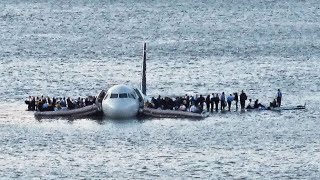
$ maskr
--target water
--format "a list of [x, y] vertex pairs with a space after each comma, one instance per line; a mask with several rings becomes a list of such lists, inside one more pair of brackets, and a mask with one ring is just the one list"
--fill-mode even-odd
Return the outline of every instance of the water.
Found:
[[[212, 179], [316, 179], [320, 177], [320, 134], [318, 129], [320, 90], [319, 72], [320, 40], [320, 4], [316, 1], [264, 1], [252, 0], [245, 3], [230, 1], [131, 1], [55, 1], [51, 0], [35, 1], [15, 1], [3, 0], [0, 4], [0, 98], [1, 102], [0, 113], [0, 176], [5, 179], [19, 178], [24, 179], [40, 178], [47, 179], [104, 179], [108, 178], [125, 179], [187, 179], [191, 178]], [[244, 89], [250, 98], [267, 103], [273, 99], [278, 88], [283, 92], [283, 105], [294, 105], [307, 103], [307, 111], [265, 112], [236, 112], [212, 114], [209, 118], [199, 121], [184, 119], [150, 119], [123, 121], [84, 119], [70, 121], [62, 119], [50, 119], [36, 120], [23, 103], [24, 99], [29, 95], [69, 96], [74, 97], [96, 94], [102, 89], [121, 83], [139, 86], [142, 54], [142, 46], [145, 41], [148, 49], [147, 92], [150, 96], [163, 95], [202, 94], [222, 92], [231, 93]]]

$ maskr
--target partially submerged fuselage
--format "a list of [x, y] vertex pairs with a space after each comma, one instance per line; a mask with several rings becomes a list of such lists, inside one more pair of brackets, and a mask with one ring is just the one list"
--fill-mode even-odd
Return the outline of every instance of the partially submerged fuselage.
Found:
[[129, 86], [125, 85], [115, 85], [108, 90], [105, 96], [102, 101], [102, 110], [105, 116], [115, 119], [123, 119], [136, 117], [138, 113], [141, 106], [141, 95], [140, 95], [136, 93], [140, 93], [135, 89]]

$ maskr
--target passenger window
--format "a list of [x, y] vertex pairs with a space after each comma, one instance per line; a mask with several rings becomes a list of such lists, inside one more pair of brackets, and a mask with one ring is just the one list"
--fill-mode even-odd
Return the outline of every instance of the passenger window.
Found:
[[112, 94], [111, 93], [110, 98], [118, 98], [118, 94]]
[[123, 94], [119, 94], [119, 98], [128, 98], [127, 94], [125, 93], [121, 93]]

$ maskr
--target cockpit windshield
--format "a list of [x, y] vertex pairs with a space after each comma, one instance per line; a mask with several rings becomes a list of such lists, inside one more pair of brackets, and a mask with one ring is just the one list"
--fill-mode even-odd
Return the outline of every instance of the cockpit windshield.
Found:
[[119, 98], [128, 98], [128, 97], [127, 93], [121, 93], [123, 94], [119, 94]]
[[112, 94], [107, 94], [104, 99], [110, 98], [114, 99], [115, 98], [127, 98], [136, 99], [136, 98], [135, 94], [129, 93], [122, 93], [118, 94], [110, 93]]
[[118, 94], [112, 94], [111, 93], [110, 98], [118, 98]]

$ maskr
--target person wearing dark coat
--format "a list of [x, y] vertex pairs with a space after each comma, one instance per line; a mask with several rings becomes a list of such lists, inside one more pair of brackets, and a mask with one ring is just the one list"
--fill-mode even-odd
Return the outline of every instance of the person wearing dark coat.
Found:
[[280, 107], [281, 106], [282, 94], [280, 90], [281, 89], [278, 89], [277, 96], [277, 106]]
[[190, 106], [190, 98], [186, 93], [186, 108], [189, 108]]
[[239, 101], [238, 97], [238, 93], [234, 93], [234, 100], [236, 104], [236, 109], [238, 109], [238, 101]]
[[212, 96], [210, 100], [211, 110], [211, 112], [213, 112], [215, 100], [214, 92], [213, 94], [212, 92]]
[[156, 99], [153, 97], [152, 96], [151, 103], [153, 104], [153, 108], [156, 109], [160, 106], [159, 105], [157, 99]]
[[240, 103], [241, 109], [244, 109], [245, 107], [245, 101], [247, 100], [247, 96], [246, 93], [244, 93], [243, 89], [240, 95]]
[[205, 101], [205, 99], [201, 94], [199, 98], [198, 99], [198, 100], [200, 104], [201, 109], [203, 110], [203, 105]]
[[220, 100], [218, 93], [217, 93], [214, 101], [215, 103], [215, 109], [217, 113], [218, 111], [218, 107]]
[[209, 94], [206, 98], [205, 103], [206, 101], [206, 105], [207, 111], [208, 113], [210, 109], [210, 101], [211, 103], [210, 99], [210, 95]]
[[226, 105], [225, 103], [226, 97], [225, 99], [225, 94], [223, 91], [222, 94], [220, 98], [221, 103], [220, 101], [221, 105], [220, 103], [221, 109], [222, 110], [224, 110]]
[[36, 110], [36, 102], [35, 97], [33, 97], [30, 103], [31, 103], [31, 110], [34, 110], [32, 111]]
[[69, 96], [67, 99], [67, 103], [68, 109], [74, 109], [74, 105], [71, 100]]

